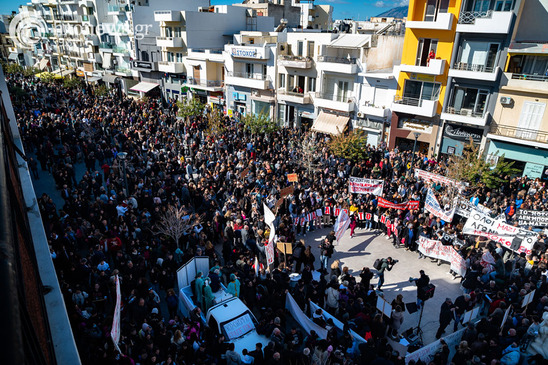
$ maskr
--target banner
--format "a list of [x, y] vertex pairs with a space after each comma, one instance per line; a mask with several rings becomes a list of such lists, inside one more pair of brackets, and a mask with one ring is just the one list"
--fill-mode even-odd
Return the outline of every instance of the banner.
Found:
[[264, 214], [265, 218], [265, 223], [269, 226], [270, 230], [268, 242], [265, 246], [266, 257], [267, 259], [267, 264], [270, 265], [274, 262], [274, 248], [275, 228], [273, 223], [275, 219], [273, 212], [269, 209], [267, 205], [263, 203]]
[[[317, 309], [321, 309], [322, 311], [322, 316], [326, 322], [329, 318], [333, 320], [333, 324], [342, 332], [344, 329], [344, 324], [328, 312], [315, 303], [311, 301], [309, 303], [310, 307], [310, 311], [311, 313], [315, 313]], [[349, 331], [352, 336], [353, 340], [359, 343], [366, 343], [367, 341], [362, 337], [354, 331], [351, 328]]]
[[288, 182], [298, 182], [298, 175], [295, 173], [291, 173], [293, 174], [288, 174], [287, 176]]
[[382, 195], [384, 181], [382, 180], [369, 179], [354, 177], [349, 177], [349, 193], [366, 194], [372, 194], [378, 196]]
[[440, 218], [446, 222], [451, 222], [453, 218], [455, 211], [454, 206], [450, 211], [446, 211], [441, 207], [432, 190], [433, 189], [428, 189], [428, 191], [425, 202], [425, 209], [431, 213], [435, 216]]
[[415, 176], [416, 178], [420, 178], [424, 181], [427, 182], [434, 182], [451, 186], [455, 186], [456, 187], [460, 190], [463, 188], [463, 184], [459, 182], [458, 184], [455, 180], [453, 180], [441, 175], [429, 172], [419, 169], [415, 169]]
[[[430, 363], [433, 359], [435, 354], [441, 349], [441, 344], [439, 339], [405, 356], [405, 363], [407, 364], [411, 361], [418, 362], [416, 361], [421, 360], [426, 363]], [[456, 351], [455, 349], [460, 342], [466, 328], [464, 328], [446, 336], [442, 338], [447, 344], [450, 351], [449, 359], [452, 359]]]
[[292, 194], [294, 191], [294, 185], [287, 187], [281, 190], [280, 192], [280, 196], [283, 198], [287, 196], [288, 195]]
[[539, 211], [519, 209], [517, 213], [515, 218], [520, 226], [530, 227], [528, 226], [537, 227], [548, 227], [548, 211]]
[[451, 270], [455, 272], [460, 276], [464, 277], [466, 273], [466, 264], [464, 258], [462, 258], [452, 246], [448, 245], [444, 245], [439, 241], [430, 239], [420, 236], [418, 242], [419, 240], [419, 251], [426, 256], [438, 259], [445, 261], [450, 262], [451, 266]]
[[118, 345], [120, 338], [120, 324], [121, 302], [121, 292], [119, 279], [118, 275], [115, 276], [116, 296], [116, 303], [113, 320], [112, 326], [110, 334], [115, 347], [118, 352], [121, 353]]
[[311, 330], [314, 330], [318, 336], [322, 339], [327, 338], [327, 330], [323, 328], [317, 324], [307, 317], [291, 295], [290, 292], [286, 294], [285, 308], [290, 312], [293, 317], [309, 335]]
[[473, 210], [477, 210], [484, 213], [485, 214], [490, 214], [491, 210], [488, 208], [480, 204], [477, 205], [479, 206], [474, 206], [469, 200], [465, 199], [459, 199], [457, 204], [456, 205], [455, 209], [455, 213], [463, 217], [468, 218], [469, 218], [471, 213]]
[[378, 197], [378, 206], [384, 208], [400, 209], [403, 210], [408, 209], [412, 210], [420, 208], [419, 207], [419, 201], [410, 201], [402, 203], [393, 203], [383, 198]]
[[334, 227], [335, 227], [336, 237], [337, 242], [341, 239], [344, 233], [348, 227], [350, 223], [350, 219], [348, 215], [345, 210], [340, 210], [337, 220]]
[[274, 249], [274, 243], [272, 242], [270, 242], [265, 245], [265, 250], [267, 261], [267, 265], [270, 265], [274, 263], [275, 256]]

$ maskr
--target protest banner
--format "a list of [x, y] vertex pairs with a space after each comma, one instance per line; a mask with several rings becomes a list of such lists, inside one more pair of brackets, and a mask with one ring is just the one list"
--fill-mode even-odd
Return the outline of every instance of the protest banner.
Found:
[[444, 176], [419, 169], [415, 169], [415, 177], [421, 179], [426, 182], [434, 182], [442, 184], [456, 187], [460, 190], [463, 188], [463, 184], [454, 180], [448, 178]]
[[382, 180], [369, 179], [354, 177], [349, 177], [349, 193], [366, 194], [372, 194], [378, 196], [382, 195], [384, 181]]
[[288, 195], [292, 194], [294, 191], [294, 186], [292, 185], [282, 189], [280, 192], [280, 196], [283, 198], [287, 196]]
[[298, 182], [298, 175], [296, 173], [292, 173], [287, 175], [288, 182]]
[[[439, 350], [441, 346], [440, 340], [437, 340], [413, 352], [406, 355], [405, 360], [406, 365], [411, 361], [418, 362], [416, 361], [421, 360], [429, 364], [431, 360], [433, 360], [434, 356]], [[450, 351], [449, 359], [452, 359], [456, 351], [455, 349], [460, 342], [465, 330], [465, 328], [443, 337], [444, 342], [447, 344]]]
[[267, 265], [270, 265], [274, 263], [275, 256], [274, 249], [274, 242], [269, 242], [269, 243], [265, 245], [265, 250], [267, 261]]
[[341, 239], [344, 233], [348, 227], [350, 223], [350, 219], [348, 215], [345, 210], [340, 210], [337, 220], [334, 227], [335, 227], [335, 234], [337, 242]]
[[448, 211], [446, 211], [441, 207], [432, 190], [433, 189], [428, 189], [428, 191], [425, 202], [425, 209], [431, 213], [435, 216], [440, 218], [446, 222], [451, 222], [453, 218], [455, 211], [455, 207]]
[[247, 175], [249, 172], [249, 168], [244, 169], [242, 172], [241, 172], [239, 177], [241, 178], [239, 179], [244, 179]]
[[122, 301], [121, 296], [121, 292], [119, 278], [117, 274], [115, 277], [116, 301], [114, 315], [110, 334], [114, 345], [117, 351], [121, 353], [119, 346], [120, 335], [121, 331], [120, 326], [121, 302]]
[[269, 226], [270, 230], [268, 242], [265, 246], [266, 257], [267, 259], [267, 264], [270, 265], [274, 263], [275, 254], [274, 249], [275, 229], [274, 224], [275, 217], [273, 212], [269, 209], [267, 205], [263, 203], [264, 215], [265, 219], [265, 223]]
[[477, 210], [485, 214], [490, 214], [491, 210], [488, 208], [480, 204], [477, 205], [479, 206], [474, 206], [469, 200], [465, 199], [459, 199], [458, 202], [455, 207], [455, 213], [463, 217], [468, 218], [473, 210]]
[[384, 208], [400, 209], [403, 210], [408, 209], [412, 210], [420, 208], [419, 207], [419, 201], [410, 201], [402, 203], [393, 203], [383, 198], [378, 198], [378, 206]]
[[385, 300], [382, 296], [378, 296], [377, 299], [376, 308], [382, 313], [389, 318], [391, 317], [392, 307], [390, 303]]
[[443, 245], [441, 241], [434, 240], [421, 236], [419, 238], [419, 251], [426, 256], [438, 259], [445, 261], [450, 262], [451, 266], [451, 270], [463, 277], [465, 276], [466, 272], [466, 264], [464, 258], [458, 254], [458, 253], [452, 246], [448, 245]]
[[548, 227], [548, 211], [539, 211], [519, 209], [517, 212], [515, 220], [516, 219], [519, 226], [528, 227], [530, 226], [535, 227]]

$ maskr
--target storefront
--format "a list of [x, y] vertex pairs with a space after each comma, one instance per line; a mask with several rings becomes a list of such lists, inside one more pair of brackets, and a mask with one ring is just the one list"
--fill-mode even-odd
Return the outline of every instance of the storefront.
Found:
[[278, 104], [278, 117], [284, 127], [293, 128], [301, 128], [309, 129], [312, 125], [316, 116], [314, 112], [314, 108], [312, 104], [308, 105], [303, 105], [295, 103], [286, 102]]
[[454, 155], [461, 156], [464, 146], [470, 143], [470, 139], [477, 147], [481, 142], [483, 133], [482, 129], [459, 125], [451, 123], [445, 123], [442, 139], [440, 151], [441, 154]]
[[373, 146], [377, 146], [383, 142], [387, 141], [388, 133], [390, 125], [385, 123], [384, 121], [372, 119], [365, 116], [364, 117], [358, 116], [358, 118], [352, 121], [353, 128], [362, 130], [367, 137], [367, 144]]
[[397, 147], [400, 151], [405, 150], [412, 150], [415, 143], [415, 135], [417, 132], [417, 138], [416, 151], [427, 154], [430, 158], [434, 153], [439, 127], [439, 119], [435, 118], [430, 119], [422, 117], [393, 113], [390, 133], [389, 148], [392, 149]]
[[519, 144], [509, 143], [492, 139], [488, 142], [487, 155], [486, 159], [495, 165], [503, 155], [506, 162], [514, 162], [513, 167], [519, 170], [519, 176], [527, 176], [533, 179], [547, 177], [546, 175], [543, 175], [547, 169], [548, 165], [548, 144], [544, 148]]

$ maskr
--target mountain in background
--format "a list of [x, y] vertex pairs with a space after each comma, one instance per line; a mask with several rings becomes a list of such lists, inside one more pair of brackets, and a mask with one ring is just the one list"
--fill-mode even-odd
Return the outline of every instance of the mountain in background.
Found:
[[408, 6], [403, 6], [399, 7], [393, 8], [382, 13], [376, 16], [379, 17], [387, 17], [402, 18], [407, 17], [408, 11]]

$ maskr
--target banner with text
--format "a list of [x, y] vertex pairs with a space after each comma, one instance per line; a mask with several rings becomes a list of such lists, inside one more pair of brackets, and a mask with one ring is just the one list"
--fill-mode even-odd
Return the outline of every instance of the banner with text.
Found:
[[432, 190], [433, 189], [428, 189], [428, 191], [425, 202], [425, 209], [429, 212], [433, 214], [434, 216], [439, 217], [446, 222], [451, 222], [453, 218], [455, 211], [455, 207], [448, 211], [446, 211], [441, 207]]
[[408, 209], [412, 210], [420, 208], [419, 207], [419, 201], [410, 201], [402, 203], [394, 203], [387, 200], [383, 198], [378, 198], [378, 206], [384, 208], [400, 209], [403, 210]]
[[464, 277], [466, 273], [466, 264], [464, 258], [458, 254], [458, 252], [450, 245], [443, 245], [440, 241], [428, 239], [420, 235], [419, 240], [419, 251], [426, 256], [450, 262], [451, 266], [451, 270], [455, 272], [460, 276]]
[[539, 211], [519, 209], [516, 215], [516, 219], [519, 225], [527, 227], [531, 226], [534, 227], [548, 227], [548, 211]]
[[434, 182], [451, 186], [456, 186], [459, 190], [463, 188], [463, 184], [454, 180], [448, 178], [444, 176], [419, 169], [415, 169], [415, 176], [416, 178], [420, 178], [425, 181], [428, 182]]
[[349, 193], [366, 194], [373, 194], [377, 196], [382, 195], [383, 187], [383, 180], [368, 179], [355, 177], [349, 177]]
[[468, 218], [469, 218], [472, 211], [474, 210], [478, 210], [486, 214], [490, 214], [490, 209], [480, 204], [476, 206], [472, 204], [469, 200], [465, 199], [459, 199], [457, 204], [455, 208], [456, 208], [455, 213], [463, 217]]
[[119, 278], [117, 274], [115, 277], [116, 301], [115, 309], [114, 313], [112, 326], [110, 335], [114, 345], [117, 351], [121, 353], [119, 346], [120, 334], [120, 326], [121, 304], [121, 292]]
[[346, 211], [347, 210], [341, 209], [336, 222], [335, 225], [335, 234], [337, 242], [341, 239], [344, 233], [348, 227], [350, 223], [350, 219]]

